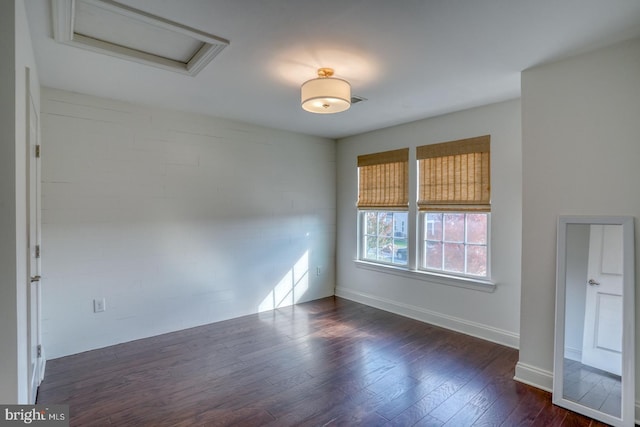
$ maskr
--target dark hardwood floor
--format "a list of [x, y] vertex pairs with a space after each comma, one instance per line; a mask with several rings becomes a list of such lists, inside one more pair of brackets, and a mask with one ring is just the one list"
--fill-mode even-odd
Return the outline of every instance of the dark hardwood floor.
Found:
[[296, 306], [194, 328], [48, 361], [46, 375], [38, 394], [38, 404], [69, 404], [72, 426], [314, 426], [526, 426], [599, 426], [603, 424], [552, 405], [550, 394], [512, 380], [517, 356], [516, 350], [419, 322], [339, 298], [328, 298]]

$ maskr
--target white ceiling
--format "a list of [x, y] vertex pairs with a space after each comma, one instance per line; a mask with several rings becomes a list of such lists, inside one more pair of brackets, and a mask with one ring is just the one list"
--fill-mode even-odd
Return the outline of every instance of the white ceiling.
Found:
[[[166, 108], [195, 112], [319, 136], [337, 138], [520, 96], [520, 71], [536, 65], [624, 40], [640, 36], [640, 0], [215, 0], [118, 0], [125, 4], [230, 40], [230, 44], [196, 78], [57, 43], [53, 39], [50, 0], [27, 0], [26, 5], [41, 85]], [[312, 114], [301, 110], [299, 88], [304, 81], [315, 77], [318, 67], [333, 67], [336, 76], [351, 81], [352, 93], [369, 99], [342, 113], [327, 115]]]

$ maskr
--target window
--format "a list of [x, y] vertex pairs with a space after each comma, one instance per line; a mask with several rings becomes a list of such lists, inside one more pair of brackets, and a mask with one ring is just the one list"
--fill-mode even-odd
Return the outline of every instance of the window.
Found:
[[420, 212], [421, 245], [419, 265], [421, 269], [451, 274], [484, 278], [489, 278], [490, 184], [490, 136], [480, 137], [417, 147], [418, 171], [418, 208]]
[[402, 265], [406, 265], [408, 257], [407, 250], [407, 232], [406, 234], [408, 214], [407, 212], [381, 211], [366, 210], [361, 212], [361, 223], [363, 228], [362, 259], [375, 262], [381, 262]]
[[399, 265], [407, 265], [408, 207], [409, 202], [408, 181], [408, 149], [409, 148], [365, 155], [358, 157], [359, 188], [358, 195], [359, 222], [359, 258], [366, 261]]
[[489, 213], [452, 213], [432, 212], [422, 214], [423, 241], [421, 266], [426, 269], [442, 272], [482, 277], [488, 277], [488, 235]]
[[[475, 284], [487, 284], [490, 277], [490, 236], [491, 204], [490, 179], [490, 135], [416, 147], [416, 162], [409, 166], [409, 148], [358, 156], [358, 257], [366, 268], [380, 268], [375, 264], [398, 267], [407, 271], [399, 274], [438, 273], [439, 279], [458, 284], [474, 279]], [[409, 173], [417, 182], [417, 196], [410, 207], [409, 186]], [[418, 232], [410, 230], [410, 224], [416, 224]]]

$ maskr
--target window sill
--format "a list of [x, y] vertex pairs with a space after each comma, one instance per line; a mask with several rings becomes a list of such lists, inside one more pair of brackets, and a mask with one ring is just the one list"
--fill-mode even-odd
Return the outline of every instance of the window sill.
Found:
[[485, 292], [492, 292], [496, 289], [496, 284], [490, 281], [486, 280], [460, 277], [434, 273], [420, 270], [411, 270], [406, 268], [390, 265], [379, 264], [360, 260], [354, 260], [356, 267], [388, 274], [406, 277], [414, 279], [443, 285], [460, 287]]

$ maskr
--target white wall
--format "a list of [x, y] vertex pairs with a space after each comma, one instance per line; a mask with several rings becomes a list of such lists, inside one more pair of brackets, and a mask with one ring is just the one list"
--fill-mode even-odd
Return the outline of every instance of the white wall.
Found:
[[[49, 357], [56, 357], [287, 305], [333, 295], [335, 271], [335, 141], [185, 113], [159, 110], [105, 99], [45, 88], [42, 93], [43, 173], [43, 342]], [[93, 313], [93, 299], [106, 298], [106, 312]]]
[[28, 403], [27, 344], [27, 314], [26, 291], [28, 283], [27, 263], [26, 192], [26, 102], [27, 84], [25, 67], [31, 68], [30, 83], [35, 103], [39, 106], [39, 87], [29, 32], [23, 0], [0, 2], [0, 99], [0, 379], [0, 403]]
[[[394, 312], [512, 346], [517, 348], [519, 328], [521, 221], [521, 133], [519, 100], [513, 100], [410, 123], [348, 138], [338, 141], [338, 218], [336, 294]], [[389, 274], [358, 267], [356, 263], [357, 183], [357, 155], [409, 147], [415, 160], [415, 146], [491, 134], [491, 166], [492, 198], [491, 229], [492, 278], [498, 285], [493, 293], [441, 284], [425, 279]], [[415, 168], [411, 168], [410, 182], [416, 181]]]
[[[520, 357], [516, 370], [517, 378], [550, 390], [553, 365], [555, 280], [556, 262], [556, 224], [558, 215], [564, 214], [640, 216], [640, 200], [638, 186], [640, 176], [640, 40], [634, 40], [569, 59], [527, 70], [522, 75], [523, 171], [523, 223], [521, 329]], [[636, 284], [640, 275], [640, 251], [636, 250]], [[640, 232], [640, 228], [636, 220], [636, 243]], [[640, 297], [636, 291], [636, 307]], [[639, 361], [640, 351], [635, 350]]]

